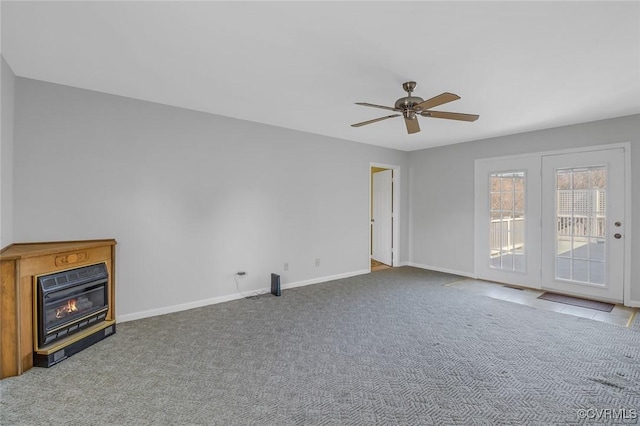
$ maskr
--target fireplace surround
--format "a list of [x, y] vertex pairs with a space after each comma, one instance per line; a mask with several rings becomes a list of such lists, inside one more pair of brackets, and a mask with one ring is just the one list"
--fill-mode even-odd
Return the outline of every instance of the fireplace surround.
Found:
[[48, 367], [115, 333], [115, 240], [101, 240], [13, 244], [0, 251], [0, 379], [21, 374], [34, 366]]

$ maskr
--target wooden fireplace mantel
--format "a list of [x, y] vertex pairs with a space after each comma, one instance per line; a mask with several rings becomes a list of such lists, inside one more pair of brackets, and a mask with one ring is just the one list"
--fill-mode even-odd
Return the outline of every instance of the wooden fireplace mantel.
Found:
[[106, 263], [109, 276], [109, 308], [106, 319], [115, 322], [115, 249], [116, 241], [112, 239], [101, 240], [25, 243], [18, 243], [10, 245], [0, 251], [0, 379], [7, 377], [19, 375], [33, 367], [34, 339], [33, 313], [34, 297], [34, 277], [102, 262]]

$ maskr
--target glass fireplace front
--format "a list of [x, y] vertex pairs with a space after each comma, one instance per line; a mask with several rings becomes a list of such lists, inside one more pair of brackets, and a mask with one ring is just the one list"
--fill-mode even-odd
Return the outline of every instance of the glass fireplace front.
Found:
[[93, 325], [100, 321], [104, 321], [108, 310], [108, 274], [106, 264], [101, 263], [84, 267], [48, 275], [37, 277], [37, 303], [38, 343], [39, 347], [47, 345]]

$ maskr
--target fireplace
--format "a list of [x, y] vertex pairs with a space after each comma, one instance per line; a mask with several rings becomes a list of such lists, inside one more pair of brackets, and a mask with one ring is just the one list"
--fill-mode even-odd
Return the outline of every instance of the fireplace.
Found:
[[0, 250], [0, 379], [19, 375], [35, 366], [49, 367], [116, 332], [115, 279], [116, 241], [112, 239], [94, 240], [15, 243]]
[[[37, 332], [34, 359], [34, 365], [38, 366], [49, 367], [115, 332], [115, 324], [104, 327], [99, 326], [105, 322], [109, 308], [109, 277], [107, 265], [104, 262], [92, 265], [35, 277], [34, 332]], [[54, 350], [41, 351], [48, 348]]]

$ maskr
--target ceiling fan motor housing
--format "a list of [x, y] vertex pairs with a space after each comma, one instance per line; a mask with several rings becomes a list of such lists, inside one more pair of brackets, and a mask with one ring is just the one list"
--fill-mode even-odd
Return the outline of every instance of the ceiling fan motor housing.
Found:
[[[395, 103], [395, 108], [402, 110], [405, 115], [405, 118], [412, 118], [415, 116], [415, 112], [419, 112], [418, 109], [414, 109], [416, 105], [420, 104], [424, 100], [420, 97], [409, 96], [398, 99]], [[413, 117], [407, 117], [407, 113], [411, 113], [409, 114]]]
[[415, 88], [417, 84], [415, 81], [410, 81], [403, 83], [402, 88], [407, 92], [408, 96], [398, 99], [395, 103], [395, 108], [401, 110], [402, 110], [404, 118], [409, 119], [415, 119], [415, 113], [420, 112], [419, 109], [414, 109], [415, 106], [423, 102], [423, 98], [412, 96], [412, 93]]

